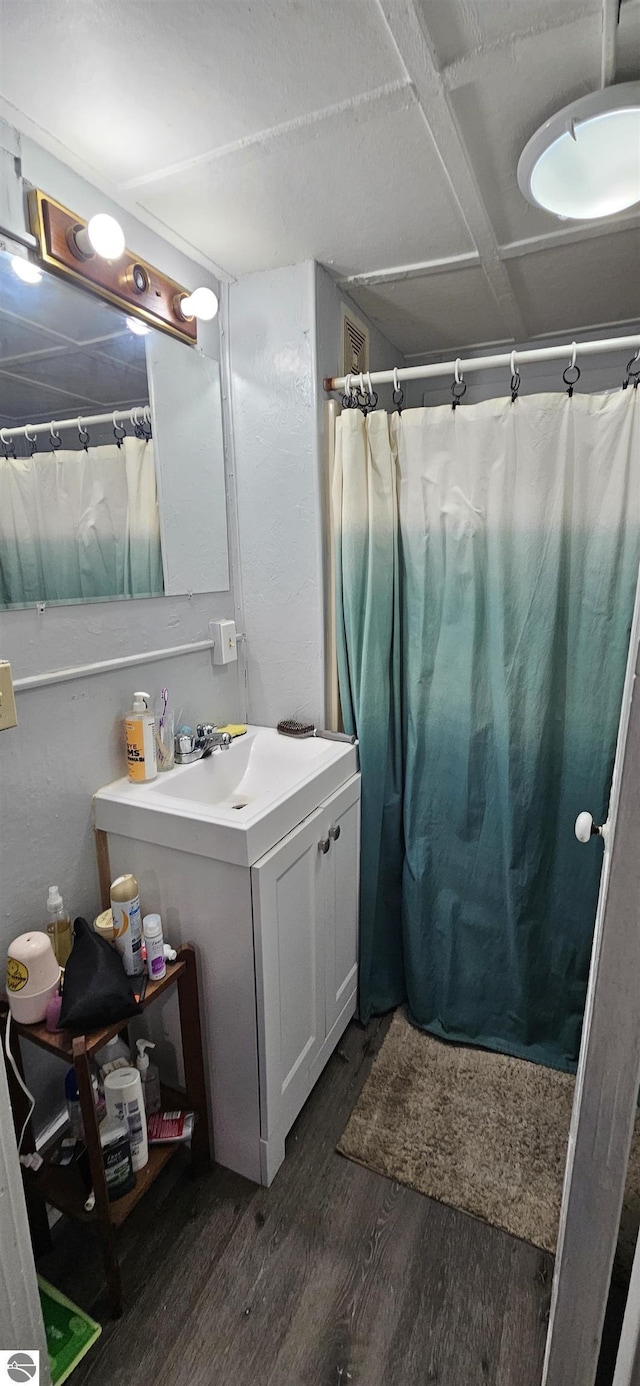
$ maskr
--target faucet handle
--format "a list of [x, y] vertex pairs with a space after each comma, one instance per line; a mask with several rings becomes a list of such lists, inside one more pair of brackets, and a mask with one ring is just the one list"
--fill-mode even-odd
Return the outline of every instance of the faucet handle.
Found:
[[193, 751], [195, 742], [194, 736], [191, 733], [182, 732], [175, 734], [174, 741], [174, 751], [176, 755], [182, 755], [187, 754]]
[[216, 729], [214, 724], [207, 723], [209, 724], [197, 724], [196, 729], [196, 733], [199, 738], [203, 739], [211, 737], [214, 733]]

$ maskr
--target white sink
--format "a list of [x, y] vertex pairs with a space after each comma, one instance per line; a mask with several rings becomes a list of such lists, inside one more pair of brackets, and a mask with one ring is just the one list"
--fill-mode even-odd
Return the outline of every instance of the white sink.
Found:
[[99, 790], [94, 797], [94, 819], [97, 829], [249, 867], [359, 770], [357, 747], [316, 738], [297, 740], [280, 735], [273, 728], [252, 726], [227, 749], [218, 749], [200, 761], [165, 772], [147, 784], [136, 785], [123, 778]]

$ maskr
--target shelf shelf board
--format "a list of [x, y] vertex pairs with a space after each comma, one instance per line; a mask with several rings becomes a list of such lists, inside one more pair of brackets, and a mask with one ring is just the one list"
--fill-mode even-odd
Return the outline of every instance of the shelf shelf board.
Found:
[[[95, 1209], [88, 1213], [83, 1206], [89, 1193], [76, 1159], [64, 1166], [52, 1162], [52, 1157], [60, 1146], [63, 1137], [57, 1136], [43, 1150], [44, 1163], [38, 1172], [24, 1171], [25, 1183], [29, 1192], [45, 1200], [64, 1214], [82, 1223], [91, 1224], [97, 1221]], [[115, 1228], [120, 1227], [141, 1198], [177, 1151], [189, 1147], [186, 1141], [149, 1146], [149, 1162], [137, 1173], [135, 1187], [128, 1193], [109, 1205], [109, 1220]], [[161, 1084], [162, 1111], [189, 1110], [186, 1092]]]
[[[36, 1174], [25, 1170], [25, 1183], [29, 1192], [41, 1198], [64, 1214], [79, 1222], [89, 1225], [96, 1224], [97, 1220], [95, 1209], [88, 1213], [84, 1207], [88, 1192], [76, 1162], [63, 1166], [46, 1162]], [[114, 1227], [119, 1228], [163, 1169], [181, 1146], [177, 1143], [150, 1146], [148, 1163], [136, 1175], [136, 1186], [128, 1193], [109, 1205], [109, 1219]]]
[[[46, 1051], [64, 1059], [68, 1064], [73, 1064], [73, 1040], [78, 1036], [68, 1030], [48, 1032], [44, 1023], [32, 1025], [17, 1024], [12, 1020], [12, 1027], [22, 1036]], [[166, 976], [157, 982], [149, 980], [142, 1006], [143, 1011], [166, 990], [174, 984], [185, 970], [185, 962], [179, 960], [174, 963], [167, 963]], [[128, 1020], [121, 1020], [116, 1023], [85, 1034], [87, 1056], [91, 1059], [102, 1046], [126, 1027]]]

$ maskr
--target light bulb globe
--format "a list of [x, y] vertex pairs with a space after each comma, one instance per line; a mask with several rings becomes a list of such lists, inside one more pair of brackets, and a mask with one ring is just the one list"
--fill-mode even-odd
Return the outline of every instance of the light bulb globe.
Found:
[[30, 261], [20, 256], [13, 256], [11, 260], [11, 266], [14, 272], [25, 284], [34, 285], [39, 283], [42, 278], [42, 271]]
[[94, 251], [102, 258], [112, 261], [121, 258], [125, 248], [125, 239], [123, 230], [115, 218], [105, 213], [98, 213], [89, 220], [87, 227], [87, 234]]
[[195, 318], [202, 321], [212, 320], [218, 312], [218, 299], [215, 293], [208, 287], [200, 286], [189, 295], [181, 300], [180, 306], [182, 314], [187, 318]]

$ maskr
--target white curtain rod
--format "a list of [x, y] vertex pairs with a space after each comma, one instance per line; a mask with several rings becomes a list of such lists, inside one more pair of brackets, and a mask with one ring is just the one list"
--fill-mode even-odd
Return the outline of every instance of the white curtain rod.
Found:
[[38, 435], [56, 433], [61, 429], [75, 428], [79, 430], [103, 424], [124, 424], [128, 422], [135, 426], [143, 422], [151, 424], [151, 412], [148, 406], [137, 406], [129, 410], [116, 410], [111, 412], [89, 416], [78, 416], [58, 421], [54, 420], [44, 423], [28, 424], [12, 428], [0, 428], [0, 442], [12, 438], [23, 437], [28, 439]]
[[[640, 334], [522, 351], [515, 351], [488, 356], [466, 358], [418, 366], [362, 373], [365, 387], [414, 380], [456, 375], [460, 376], [468, 372], [500, 368], [510, 369], [511, 373], [523, 366], [544, 361], [558, 361], [565, 360], [567, 365], [575, 364], [577, 358], [616, 351], [632, 353], [637, 356], [640, 352]], [[324, 380], [324, 391], [346, 393], [349, 378], [352, 389], [360, 384], [360, 374], [356, 373], [348, 377], [331, 377]]]

